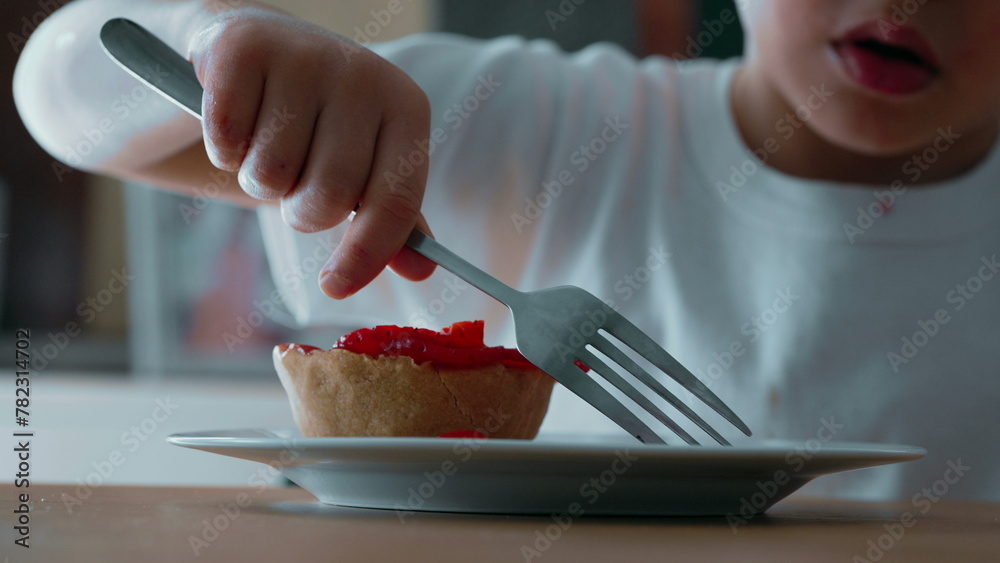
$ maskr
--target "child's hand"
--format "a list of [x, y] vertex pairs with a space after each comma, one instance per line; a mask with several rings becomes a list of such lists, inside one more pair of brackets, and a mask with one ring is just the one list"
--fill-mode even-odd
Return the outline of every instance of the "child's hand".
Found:
[[260, 9], [246, 9], [225, 13], [192, 41], [190, 55], [206, 92], [203, 102], [205, 146], [213, 165], [237, 173], [244, 192], [260, 200], [279, 201], [284, 222], [298, 231], [315, 232], [331, 228], [346, 219], [358, 203], [362, 204], [340, 245], [321, 272], [321, 287], [331, 297], [344, 298], [371, 281], [387, 264], [406, 278], [422, 279], [431, 274], [434, 265], [402, 245], [413, 227], [428, 228], [419, 214], [427, 173], [427, 154], [411, 159], [419, 165], [401, 165], [429, 134], [430, 108], [424, 92], [405, 74], [387, 61], [331, 32], [286, 15]]

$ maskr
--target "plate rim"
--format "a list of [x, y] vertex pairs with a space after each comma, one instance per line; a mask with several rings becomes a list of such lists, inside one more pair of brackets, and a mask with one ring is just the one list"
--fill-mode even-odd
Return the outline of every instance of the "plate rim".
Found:
[[[437, 450], [451, 451], [457, 443], [476, 443], [479, 449], [486, 448], [495, 453], [536, 453], [590, 455], [606, 456], [633, 447], [647, 455], [675, 458], [703, 458], [706, 454], [734, 459], [794, 451], [793, 444], [804, 445], [813, 439], [770, 439], [750, 444], [692, 446], [685, 444], [645, 444], [629, 441], [622, 435], [620, 443], [611, 441], [619, 439], [618, 435], [548, 434], [532, 440], [454, 438], [450, 439], [433, 437], [303, 437], [299, 435], [260, 437], [235, 436], [230, 434], [249, 431], [270, 432], [298, 432], [290, 429], [245, 428], [172, 433], [165, 438], [168, 443], [181, 447], [198, 449], [205, 448], [238, 450], [247, 449], [280, 450], [288, 448], [291, 442], [298, 449], [332, 449], [380, 452], [392, 451], [402, 453], [413, 450], [425, 453]], [[813, 456], [849, 455], [853, 457], [885, 459], [890, 458], [894, 461], [911, 461], [925, 457], [928, 451], [923, 447], [905, 444], [841, 441], [827, 441], [816, 452], [810, 452]], [[556, 442], [559, 436], [605, 439], [597, 443]], [[247, 445], [247, 441], [260, 443]]]

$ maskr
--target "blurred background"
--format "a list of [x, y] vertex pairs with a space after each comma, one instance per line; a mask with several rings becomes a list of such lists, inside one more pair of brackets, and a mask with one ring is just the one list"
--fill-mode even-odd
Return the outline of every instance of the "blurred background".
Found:
[[[258, 322], [254, 304], [273, 291], [254, 215], [221, 202], [167, 194], [63, 168], [33, 142], [15, 112], [9, 84], [19, 51], [35, 27], [64, 2], [57, 0], [5, 0], [0, 8], [0, 25], [10, 45], [0, 49], [0, 65], [9, 85], [0, 96], [0, 113], [3, 119], [0, 165], [0, 322], [4, 357], [12, 357], [13, 330], [32, 328], [36, 371], [48, 370], [111, 373], [123, 376], [154, 378], [170, 374], [237, 376], [244, 380], [273, 380], [268, 353], [275, 342], [296, 339], [296, 331], [281, 310], [263, 318], [263, 324], [249, 332], [243, 324]], [[735, 10], [732, 0], [415, 0], [379, 34], [378, 41], [427, 30], [440, 30], [487, 38], [510, 34], [550, 38], [571, 52], [597, 41], [616, 42], [638, 56], [657, 55], [679, 58], [702, 56], [724, 58], [740, 54], [743, 38], [738, 26], [728, 26], [720, 37], [698, 36], [726, 10]], [[275, 1], [271, 3], [351, 37], [373, 18], [372, 10], [385, 9], [388, 0], [351, 0], [335, 2], [312, 0]], [[333, 330], [327, 336], [312, 330], [308, 341], [318, 344], [340, 336]], [[563, 21], [550, 19], [569, 10], [574, 13]], [[132, 276], [143, 283], [122, 283]]]
[[[104, 483], [242, 485], [262, 477], [281, 485], [278, 473], [261, 474], [258, 464], [169, 446], [165, 438], [173, 433], [223, 428], [293, 428], [288, 402], [275, 376], [270, 357], [272, 345], [288, 340], [327, 346], [353, 326], [298, 332], [282, 310], [262, 311], [260, 305], [273, 290], [255, 214], [215, 200], [184, 197], [70, 170], [42, 151], [24, 129], [13, 104], [10, 81], [20, 50], [38, 24], [65, 2], [58, 0], [4, 0], [0, 5], [0, 27], [9, 46], [0, 47], [0, 74], [9, 84], [0, 93], [0, 273], [0, 357], [14, 359], [15, 329], [31, 329], [31, 425], [37, 443], [32, 448], [32, 480], [72, 484], [79, 496]], [[509, 34], [552, 39], [571, 52], [598, 41], [616, 42], [638, 56], [659, 55], [676, 58], [700, 56], [724, 58], [739, 54], [744, 39], [737, 25], [710, 25], [733, 7], [732, 0], [405, 0], [405, 9], [379, 30], [379, 41], [433, 29], [486, 38]], [[390, 4], [390, 0], [275, 0], [280, 7], [352, 38]], [[10, 366], [0, 384], [0, 404], [12, 406], [15, 396]], [[13, 418], [0, 420], [0, 434], [10, 439], [15, 428]], [[1, 456], [0, 472], [13, 475], [15, 456]]]

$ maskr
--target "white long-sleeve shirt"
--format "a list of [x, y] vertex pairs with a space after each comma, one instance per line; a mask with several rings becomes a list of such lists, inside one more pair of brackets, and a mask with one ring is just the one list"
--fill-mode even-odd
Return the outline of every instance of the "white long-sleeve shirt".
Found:
[[[861, 186], [795, 179], [758, 161], [782, 149], [831, 93], [818, 85], [797, 116], [776, 124], [772, 140], [761, 147], [743, 146], [726, 97], [738, 61], [677, 63], [655, 57], [640, 62], [613, 46], [599, 45], [569, 57], [548, 43], [508, 38], [485, 42], [429, 34], [375, 47], [377, 51], [411, 74], [430, 96], [434, 110], [432, 147], [414, 146], [414, 160], [429, 148], [431, 169], [424, 209], [439, 241], [512, 286], [525, 290], [576, 284], [607, 300], [709, 384], [755, 430], [755, 437], [896, 443], [924, 446], [929, 455], [918, 461], [824, 477], [809, 485], [808, 492], [874, 499], [910, 499], [939, 480], [955, 481], [955, 467], [968, 467], [947, 490], [948, 497], [1000, 501], [1000, 449], [995, 425], [1000, 422], [1000, 150], [962, 177], [938, 185], [913, 185], [935, 156], [961, 140], [943, 125], [938, 140], [900, 171], [899, 181], [889, 186]], [[495, 343], [513, 344], [507, 310], [445, 271], [417, 285], [388, 273], [344, 303], [328, 300], [316, 288], [315, 276], [338, 232], [302, 235], [284, 227], [276, 210], [262, 209], [261, 218], [276, 280], [289, 308], [302, 324], [367, 325], [385, 323], [441, 327], [457, 320], [484, 318]], [[543, 430], [611, 431], [613, 423], [562, 389], [556, 393]], [[720, 418], [709, 413], [708, 420], [726, 429]]]

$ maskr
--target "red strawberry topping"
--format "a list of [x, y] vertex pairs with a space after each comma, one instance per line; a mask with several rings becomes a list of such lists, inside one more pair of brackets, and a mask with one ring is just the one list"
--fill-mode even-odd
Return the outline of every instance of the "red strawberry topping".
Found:
[[501, 347], [486, 347], [484, 341], [484, 320], [455, 323], [439, 332], [427, 329], [389, 325], [357, 330], [340, 338], [334, 347], [368, 355], [372, 357], [389, 356], [408, 356], [418, 364], [429, 362], [438, 367], [472, 368], [501, 363], [513, 367], [528, 368], [532, 366], [517, 350]]

